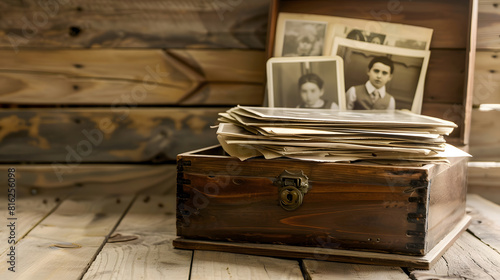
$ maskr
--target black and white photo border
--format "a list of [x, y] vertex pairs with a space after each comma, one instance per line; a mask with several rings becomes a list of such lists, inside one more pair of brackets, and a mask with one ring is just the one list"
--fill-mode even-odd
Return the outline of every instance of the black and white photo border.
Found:
[[[418, 80], [417, 85], [412, 104], [411, 109], [413, 113], [421, 114], [421, 110], [423, 101], [423, 96], [425, 77], [427, 71], [430, 54], [430, 51], [422, 50], [405, 49], [396, 47], [375, 44], [342, 38], [338, 37], [334, 39], [331, 55], [337, 56], [340, 48], [342, 47], [354, 49], [371, 53], [378, 53], [382, 56], [392, 55], [403, 56], [418, 58], [422, 58], [423, 61]], [[349, 61], [345, 61], [347, 59], [343, 58], [344, 60], [344, 65], [348, 65]], [[350, 74], [343, 71], [345, 77]]]
[[[273, 77], [273, 66], [277, 64], [290, 63], [322, 62], [334, 62], [336, 69], [335, 68], [336, 77], [330, 77], [330, 79], [335, 79], [336, 83], [337, 99], [340, 112], [346, 110], [345, 101], [344, 74], [344, 70], [343, 61], [341, 57], [335, 56], [311, 56], [309, 57], [278, 57], [270, 58], [267, 62], [266, 70], [267, 74], [267, 87], [268, 107], [283, 107], [282, 104], [275, 104], [275, 95], [279, 95], [283, 93], [275, 92], [275, 77]], [[322, 76], [322, 73], [315, 73], [321, 76]], [[297, 92], [293, 92], [292, 94], [297, 94]], [[297, 81], [293, 81], [294, 83]]]

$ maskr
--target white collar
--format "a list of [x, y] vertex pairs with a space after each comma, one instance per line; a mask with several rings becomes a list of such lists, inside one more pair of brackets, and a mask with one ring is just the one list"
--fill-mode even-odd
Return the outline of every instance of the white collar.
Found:
[[320, 108], [324, 106], [325, 102], [324, 100], [320, 98], [312, 107], [306, 107], [309, 108]]
[[[367, 88], [368, 93], [373, 93], [373, 91], [377, 90], [371, 83], [372, 82], [368, 81], [365, 84], [366, 90]], [[385, 85], [379, 89], [378, 89], [379, 94], [380, 92], [380, 97], [383, 98], [385, 97], [386, 91]]]

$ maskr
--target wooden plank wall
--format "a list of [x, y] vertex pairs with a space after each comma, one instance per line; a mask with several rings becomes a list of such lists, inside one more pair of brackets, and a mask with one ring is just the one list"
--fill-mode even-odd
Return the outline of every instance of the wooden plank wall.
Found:
[[478, 30], [473, 104], [472, 119], [469, 150], [473, 157], [469, 166], [469, 192], [479, 194], [495, 202], [500, 204], [500, 105], [484, 105], [488, 104], [500, 104], [500, 1], [479, 0]]
[[101, 187], [112, 193], [133, 193], [138, 190], [164, 184], [165, 173], [175, 171], [176, 154], [218, 143], [213, 129], [209, 127], [216, 123], [217, 113], [235, 105], [261, 105], [264, 97], [265, 46], [269, 0], [236, 1], [230, 0], [176, 0], [106, 1], [84, 0], [18, 1], [0, 0], [0, 166], [5, 174], [8, 167], [16, 167], [25, 184], [23, 193], [70, 193], [81, 187], [98, 191]]

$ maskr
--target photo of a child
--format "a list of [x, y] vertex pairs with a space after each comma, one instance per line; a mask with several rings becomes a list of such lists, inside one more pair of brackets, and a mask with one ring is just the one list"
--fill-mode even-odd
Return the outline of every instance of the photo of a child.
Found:
[[286, 57], [278, 58], [272, 58], [267, 62], [268, 85], [268, 107], [301, 108], [313, 108], [322, 109], [341, 110], [345, 109], [345, 96], [342, 71], [343, 65], [342, 60], [337, 57], [328, 57], [300, 57], [290, 58]]
[[333, 109], [338, 109], [339, 107], [335, 102], [324, 99], [324, 90], [323, 86], [324, 82], [317, 74], [312, 73], [308, 73], [303, 75], [299, 78], [298, 84], [299, 92], [302, 102], [296, 108], [310, 108]]
[[430, 51], [415, 50], [379, 45], [342, 38], [336, 38], [331, 52], [344, 60], [344, 86], [348, 89], [345, 95], [346, 101], [346, 110], [383, 110], [406, 109], [420, 115], [423, 96], [423, 87], [430, 54]]
[[281, 56], [287, 57], [306, 56], [319, 56], [323, 55], [324, 42], [327, 23], [295, 20], [290, 20], [285, 23], [284, 31], [285, 31], [282, 51]]
[[392, 79], [394, 70], [394, 64], [392, 60], [384, 56], [379, 56], [372, 59], [368, 65], [367, 75], [369, 80], [366, 83], [350, 87], [346, 94], [346, 105], [347, 109], [362, 110], [371, 110], [376, 109], [383, 110], [387, 109], [392, 110], [396, 108], [395, 98], [386, 91], [386, 84]]

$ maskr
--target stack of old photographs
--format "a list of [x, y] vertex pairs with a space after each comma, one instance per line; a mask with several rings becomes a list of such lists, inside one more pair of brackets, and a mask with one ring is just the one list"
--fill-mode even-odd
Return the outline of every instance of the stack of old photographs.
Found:
[[256, 107], [238, 106], [220, 114], [217, 137], [224, 150], [231, 156], [244, 160], [254, 157], [263, 156], [267, 159], [283, 157], [304, 160], [324, 162], [345, 162], [366, 161], [384, 164], [411, 165], [421, 165], [429, 163], [446, 163], [450, 157], [460, 157], [470, 155], [446, 143], [443, 136], [451, 133], [456, 126], [454, 123], [436, 118], [420, 115], [407, 111], [396, 110], [392, 111], [343, 111], [311, 109]]

